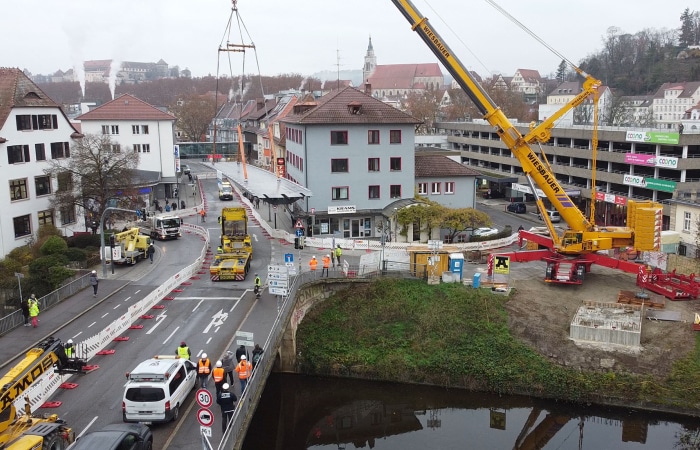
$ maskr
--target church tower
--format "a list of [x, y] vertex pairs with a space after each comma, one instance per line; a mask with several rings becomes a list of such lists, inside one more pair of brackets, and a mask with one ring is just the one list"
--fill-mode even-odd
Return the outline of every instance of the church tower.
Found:
[[367, 82], [368, 79], [374, 71], [377, 65], [376, 57], [374, 53], [373, 46], [372, 47], [371, 35], [369, 38], [369, 43], [366, 54], [364, 60], [365, 60], [363, 70], [363, 83]]

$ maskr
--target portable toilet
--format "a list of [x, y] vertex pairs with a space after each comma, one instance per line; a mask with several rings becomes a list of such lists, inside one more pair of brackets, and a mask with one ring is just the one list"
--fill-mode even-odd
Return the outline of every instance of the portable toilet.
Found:
[[480, 286], [481, 277], [481, 273], [476, 272], [473, 276], [472, 288], [479, 288]]
[[449, 263], [448, 261], [449, 270], [453, 275], [453, 279], [458, 282], [462, 280], [464, 261], [464, 257], [463, 253], [450, 253], [449, 256]]

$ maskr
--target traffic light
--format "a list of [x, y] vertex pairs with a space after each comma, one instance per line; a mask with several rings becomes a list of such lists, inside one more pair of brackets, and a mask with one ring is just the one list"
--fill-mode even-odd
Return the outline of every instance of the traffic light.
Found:
[[115, 237], [112, 233], [109, 238], [110, 243], [110, 247], [113, 248], [115, 247]]

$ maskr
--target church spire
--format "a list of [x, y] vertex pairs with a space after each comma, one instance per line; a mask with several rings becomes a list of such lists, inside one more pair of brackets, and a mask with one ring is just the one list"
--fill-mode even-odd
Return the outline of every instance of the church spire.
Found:
[[374, 71], [377, 65], [377, 62], [372, 43], [371, 37], [370, 35], [367, 51], [364, 59], [363, 74], [363, 83], [366, 83], [371, 75]]

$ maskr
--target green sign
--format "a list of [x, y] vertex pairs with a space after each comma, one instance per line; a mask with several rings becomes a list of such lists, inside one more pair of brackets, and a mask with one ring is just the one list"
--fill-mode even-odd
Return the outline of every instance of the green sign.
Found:
[[643, 131], [626, 131], [626, 141], [631, 142], [637, 142], [659, 144], [664, 144], [675, 145], [679, 143], [679, 133], [675, 132], [665, 132]]
[[677, 183], [674, 181], [657, 179], [653, 178], [646, 178], [645, 176], [646, 188], [649, 189], [673, 193], [675, 191]]

